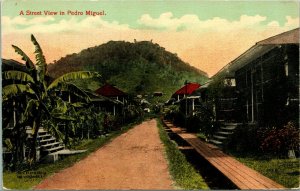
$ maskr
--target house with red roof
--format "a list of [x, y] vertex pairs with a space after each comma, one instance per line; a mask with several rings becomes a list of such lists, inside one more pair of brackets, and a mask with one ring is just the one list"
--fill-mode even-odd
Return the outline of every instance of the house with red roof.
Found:
[[200, 87], [200, 84], [196, 83], [187, 83], [187, 84], [176, 91], [172, 96], [172, 98], [178, 99], [176, 100], [179, 101], [179, 100], [184, 98], [186, 95], [190, 95], [196, 90]]
[[178, 104], [180, 105], [180, 109], [186, 116], [190, 115], [194, 115], [195, 108], [199, 102], [199, 97], [201, 96], [194, 95], [194, 92], [202, 86], [198, 83], [192, 82], [190, 83], [185, 83], [185, 85], [176, 91], [172, 96], [171, 100], [173, 100], [173, 104]]
[[102, 108], [105, 112], [109, 112], [114, 114], [112, 115], [116, 115], [117, 113], [121, 113], [123, 109], [123, 105], [127, 102], [126, 101], [127, 94], [121, 90], [110, 84], [106, 83], [101, 87], [96, 90], [95, 93], [102, 96], [115, 100], [116, 104], [111, 102], [104, 107]]
[[126, 96], [126, 93], [125, 93], [119, 89], [114, 86], [109, 84], [106, 84], [104, 85], [95, 91], [97, 94], [108, 97], [114, 97], [119, 98], [117, 97], [122, 97]]

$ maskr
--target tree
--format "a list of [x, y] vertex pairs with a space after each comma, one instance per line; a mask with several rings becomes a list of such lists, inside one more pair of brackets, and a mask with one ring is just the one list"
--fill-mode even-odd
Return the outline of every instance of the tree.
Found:
[[77, 87], [68, 82], [74, 80], [91, 78], [100, 76], [98, 73], [94, 72], [85, 71], [73, 72], [65, 74], [51, 82], [47, 77], [47, 65], [45, 57], [39, 44], [33, 35], [31, 35], [31, 40], [35, 48], [35, 55], [36, 63], [34, 64], [31, 60], [19, 47], [12, 45], [16, 53], [20, 55], [25, 62], [29, 73], [12, 70], [3, 72], [3, 78], [11, 82], [11, 83], [3, 87], [3, 102], [13, 99], [15, 96], [26, 95], [27, 99], [24, 100], [26, 107], [25, 111], [22, 115], [21, 121], [30, 121], [33, 129], [33, 134], [32, 141], [30, 145], [29, 158], [36, 161], [36, 144], [38, 132], [43, 118], [48, 117], [60, 117], [66, 113], [67, 107], [65, 103], [56, 95], [55, 90], [58, 88]]

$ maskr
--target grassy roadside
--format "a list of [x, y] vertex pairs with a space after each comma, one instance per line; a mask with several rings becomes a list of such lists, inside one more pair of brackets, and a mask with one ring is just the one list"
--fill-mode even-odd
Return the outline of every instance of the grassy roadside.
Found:
[[300, 159], [289, 159], [275, 158], [277, 157], [262, 154], [252, 153], [243, 152], [243, 153], [239, 152], [227, 151], [228, 152], [238, 160], [253, 169], [288, 188], [299, 188], [300, 180], [299, 181], [300, 169]]
[[104, 136], [96, 139], [85, 140], [75, 147], [77, 149], [87, 149], [87, 151], [83, 153], [69, 156], [63, 159], [51, 164], [40, 164], [36, 165], [33, 169], [20, 172], [15, 172], [3, 171], [3, 187], [11, 189], [31, 189], [38, 184], [44, 179], [61, 170], [71, 166], [88, 156], [91, 153], [95, 151], [107, 143], [114, 138], [127, 131], [140, 122], [125, 125], [120, 131], [112, 132], [107, 136], [105, 138]]
[[169, 162], [169, 170], [172, 177], [175, 182], [176, 182], [176, 186], [180, 187], [182, 189], [209, 189], [207, 185], [204, 180], [199, 173], [197, 173], [195, 169], [192, 167], [190, 163], [188, 163], [185, 157], [177, 148], [176, 143], [172, 142], [169, 138], [166, 132], [163, 127], [161, 120], [157, 119], [157, 121], [159, 132], [160, 138], [165, 146], [165, 150], [167, 158]]

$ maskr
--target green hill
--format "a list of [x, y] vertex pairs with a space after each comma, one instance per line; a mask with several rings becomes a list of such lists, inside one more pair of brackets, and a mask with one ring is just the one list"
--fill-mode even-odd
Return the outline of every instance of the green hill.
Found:
[[[174, 91], [184, 85], [185, 80], [192, 82], [204, 83], [208, 78], [206, 73], [195, 68], [184, 62], [175, 54], [169, 52], [157, 44], [147, 41], [137, 42], [133, 43], [121, 41], [110, 41], [110, 42], [83, 50], [77, 54], [68, 55], [53, 63], [48, 66], [50, 76], [57, 77], [68, 72], [83, 70], [98, 71], [103, 77], [104, 81], [115, 85], [122, 90], [131, 94], [146, 94], [150, 95], [156, 91], [160, 91], [164, 93], [164, 97], [165, 99], [169, 98]], [[92, 90], [96, 89], [104, 82], [91, 81], [85, 82], [81, 81], [77, 84]]]

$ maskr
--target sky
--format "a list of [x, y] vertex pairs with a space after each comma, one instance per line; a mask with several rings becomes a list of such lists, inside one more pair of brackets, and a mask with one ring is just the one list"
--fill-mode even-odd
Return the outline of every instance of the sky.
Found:
[[[167, 0], [78, 0], [2, 0], [1, 28], [2, 32], [2, 58], [20, 60], [20, 56], [15, 53], [11, 46], [12, 44], [18, 46], [34, 59], [34, 47], [30, 40], [30, 34], [34, 34], [43, 49], [47, 62], [50, 63], [69, 54], [77, 53], [84, 49], [102, 44], [112, 40], [116, 41], [121, 40], [132, 42], [137, 41], [151, 40], [171, 52], [176, 54], [184, 61], [197, 68], [206, 72], [211, 76], [217, 73], [220, 69], [259, 41], [283, 32], [299, 27], [299, 1], [276, 1], [272, 0], [264, 1], [229, 1], [211, 1], [195, 0], [191, 1]], [[101, 15], [87, 15], [86, 11], [96, 12]], [[46, 15], [46, 11], [57, 12], [57, 15]]]

